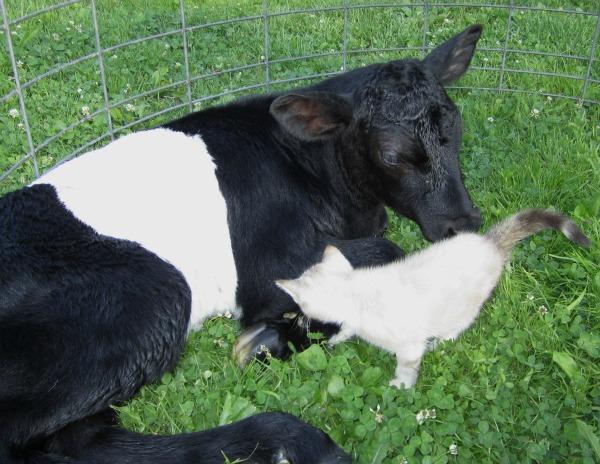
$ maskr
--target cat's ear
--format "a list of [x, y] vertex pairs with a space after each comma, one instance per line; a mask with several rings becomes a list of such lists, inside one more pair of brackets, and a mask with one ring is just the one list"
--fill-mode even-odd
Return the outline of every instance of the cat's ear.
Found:
[[352, 266], [339, 249], [332, 245], [327, 245], [324, 251], [321, 264], [323, 268], [329, 271], [336, 272], [340, 272], [344, 273], [349, 272], [353, 270]]
[[278, 287], [286, 293], [298, 304], [300, 299], [300, 292], [302, 285], [299, 281], [300, 279], [294, 280], [276, 280], [275, 283], [277, 287]]

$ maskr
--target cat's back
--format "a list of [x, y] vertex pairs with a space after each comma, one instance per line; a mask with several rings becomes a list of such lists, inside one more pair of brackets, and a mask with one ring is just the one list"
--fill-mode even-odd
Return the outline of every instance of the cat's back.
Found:
[[436, 243], [422, 251], [418, 252], [398, 264], [402, 267], [398, 270], [406, 275], [413, 275], [416, 281], [428, 281], [432, 286], [439, 285], [464, 278], [474, 279], [477, 275], [488, 274], [502, 266], [503, 262], [502, 256], [495, 245], [483, 236], [473, 233], [462, 233], [454, 237]]
[[355, 270], [350, 285], [351, 293], [358, 294], [365, 300], [363, 306], [369, 309], [360, 336], [380, 346], [393, 345], [397, 340], [435, 336], [457, 327], [462, 330], [471, 323], [496, 284], [503, 267], [503, 258], [495, 245], [483, 236], [472, 233], [463, 233], [450, 239], [438, 242], [423, 250], [394, 263], [376, 268]]
[[420, 281], [428, 281], [428, 292], [421, 288], [421, 294], [428, 295], [420, 300], [423, 302], [422, 312], [427, 315], [427, 323], [438, 336], [446, 333], [457, 334], [469, 326], [478, 314], [481, 307], [488, 298], [496, 285], [503, 269], [504, 259], [494, 243], [480, 235], [472, 233], [464, 233], [446, 241], [434, 245], [420, 257], [421, 268], [418, 272]]
[[399, 294], [404, 296], [404, 301], [410, 301], [413, 308], [421, 314], [421, 318], [429, 321], [438, 319], [447, 312], [451, 313], [465, 309], [472, 311], [483, 303], [495, 286], [502, 271], [504, 261], [502, 256], [495, 245], [483, 236], [472, 233], [462, 233], [450, 239], [439, 242], [420, 252], [406, 259], [398, 269], [398, 275], [400, 283]]

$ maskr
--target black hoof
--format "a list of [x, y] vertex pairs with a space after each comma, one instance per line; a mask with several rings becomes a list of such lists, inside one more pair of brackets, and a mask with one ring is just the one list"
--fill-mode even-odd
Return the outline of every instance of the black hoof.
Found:
[[238, 366], [243, 367], [249, 363], [254, 358], [263, 359], [267, 359], [272, 356], [279, 358], [284, 358], [289, 356], [290, 350], [287, 344], [287, 339], [279, 328], [263, 322], [249, 327], [239, 336], [233, 349], [233, 356]]
[[237, 340], [233, 350], [233, 356], [239, 366], [243, 367], [254, 358], [264, 360], [273, 357], [286, 360], [292, 353], [289, 344], [293, 345], [297, 351], [302, 351], [310, 345], [310, 341], [308, 337], [308, 332], [320, 332], [327, 338], [336, 333], [339, 329], [338, 325], [321, 323], [317, 321], [309, 321], [303, 314], [291, 313], [285, 313], [282, 320], [271, 321], [258, 323], [245, 329]]

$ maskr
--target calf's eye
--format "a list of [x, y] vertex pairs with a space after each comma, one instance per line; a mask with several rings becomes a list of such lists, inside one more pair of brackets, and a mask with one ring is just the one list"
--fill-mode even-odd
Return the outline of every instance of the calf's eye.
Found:
[[401, 157], [399, 154], [392, 152], [383, 152], [382, 158], [385, 163], [389, 165], [396, 166], [400, 164]]

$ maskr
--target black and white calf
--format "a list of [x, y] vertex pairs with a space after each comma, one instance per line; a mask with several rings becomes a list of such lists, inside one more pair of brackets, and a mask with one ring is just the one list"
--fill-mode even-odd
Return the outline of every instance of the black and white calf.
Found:
[[[276, 356], [286, 356], [288, 340], [300, 347], [306, 343], [305, 330], [285, 314], [299, 311], [292, 299], [273, 284], [276, 279], [291, 279], [319, 260], [327, 243], [339, 247], [355, 267], [386, 263], [403, 253], [392, 243], [380, 237], [388, 221], [384, 205], [418, 222], [425, 236], [433, 241], [479, 225], [480, 219], [463, 185], [458, 158], [462, 127], [459, 113], [442, 87], [466, 72], [482, 28], [474, 25], [433, 51], [425, 60], [403, 60], [369, 66], [291, 93], [262, 96], [195, 113], [159, 128], [129, 135], [56, 168], [30, 186], [0, 198], [0, 460], [17, 462], [210, 463], [242, 458], [244, 462], [310, 464], [348, 462], [348, 457], [323, 433], [287, 415], [269, 414], [205, 432], [175, 437], [143, 437], [113, 428], [109, 405], [131, 398], [142, 385], [154, 381], [177, 362], [188, 331], [199, 327], [206, 317], [228, 311], [238, 314], [246, 331], [237, 346], [238, 359], [243, 362], [265, 346]], [[336, 330], [333, 326], [318, 326], [329, 335]]]

